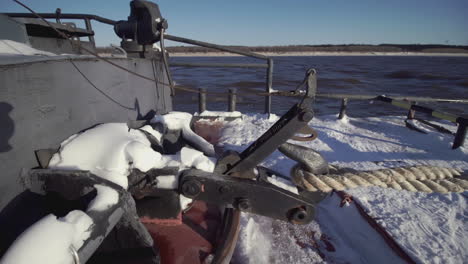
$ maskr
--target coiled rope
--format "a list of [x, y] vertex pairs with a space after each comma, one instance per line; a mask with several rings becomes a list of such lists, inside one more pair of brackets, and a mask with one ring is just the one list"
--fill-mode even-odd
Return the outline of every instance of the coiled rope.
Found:
[[338, 191], [360, 187], [373, 186], [379, 186], [385, 188], [392, 188], [398, 190], [404, 190], [414, 192], [438, 193], [461, 192], [468, 190], [468, 181], [466, 175], [462, 175], [463, 171], [456, 169], [431, 166], [419, 166], [395, 168], [357, 172], [351, 172], [331, 166], [330, 167], [330, 174], [324, 175], [316, 175], [306, 170], [299, 163], [292, 168], [291, 174], [293, 181], [296, 185], [308, 191], [315, 192], [331, 192], [333, 189]]

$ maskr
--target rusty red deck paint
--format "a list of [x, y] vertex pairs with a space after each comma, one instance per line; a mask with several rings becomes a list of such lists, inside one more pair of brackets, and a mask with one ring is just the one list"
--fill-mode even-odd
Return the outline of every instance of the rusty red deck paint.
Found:
[[[222, 220], [221, 212], [218, 207], [209, 205], [201, 201], [193, 201], [193, 205], [188, 211], [183, 214], [179, 214], [178, 219], [152, 219], [145, 217], [140, 220], [148, 230], [155, 242], [154, 248], [159, 252], [162, 264], [201, 264], [208, 255], [214, 253], [217, 242], [217, 236]], [[216, 146], [221, 136], [223, 121], [198, 121], [194, 123], [193, 131], [212, 144]]]
[[155, 224], [165, 226], [177, 226], [182, 225], [182, 215], [181, 213], [174, 219], [164, 219], [150, 218], [146, 216], [142, 217], [140, 217], [140, 221], [144, 224]]
[[194, 132], [212, 144], [215, 145], [218, 143], [222, 134], [222, 130], [225, 123], [224, 121], [214, 120], [199, 120], [195, 122], [194, 122], [193, 126]]
[[168, 225], [163, 221], [152, 219], [143, 223], [148, 230], [155, 242], [154, 248], [159, 252], [161, 259], [161, 263], [166, 264], [201, 264], [208, 255], [213, 253], [216, 242], [218, 229], [221, 224], [222, 220], [221, 212], [217, 207], [208, 205], [200, 201], [194, 201], [192, 207], [183, 215], [181, 224], [177, 225]]

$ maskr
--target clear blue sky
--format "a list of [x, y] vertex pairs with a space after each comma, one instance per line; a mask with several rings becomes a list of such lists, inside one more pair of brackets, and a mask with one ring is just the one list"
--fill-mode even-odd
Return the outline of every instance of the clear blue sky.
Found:
[[[468, 0], [286, 0], [253, 0], [249, 1], [239, 0], [235, 1], [211, 0], [161, 0], [156, 2], [160, 7], [162, 14], [169, 22], [168, 33], [175, 35], [222, 44], [239, 45], [278, 45], [301, 44], [378, 44], [382, 43], [425, 44], [447, 44], [468, 45]], [[63, 13], [91, 13], [117, 20], [126, 19], [129, 14], [129, 0], [60, 0], [21, 0], [38, 12], [54, 12], [56, 7], [60, 7]], [[111, 27], [94, 23], [98, 45], [106, 45], [110, 43], [119, 43], [119, 39], [115, 36]], [[0, 12], [27, 12], [26, 10], [9, 0], [0, 0]]]

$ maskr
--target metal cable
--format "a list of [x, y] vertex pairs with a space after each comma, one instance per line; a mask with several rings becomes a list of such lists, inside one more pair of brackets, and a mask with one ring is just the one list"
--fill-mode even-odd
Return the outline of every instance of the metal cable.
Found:
[[168, 61], [166, 55], [166, 51], [164, 43], [164, 35], [165, 29], [163, 28], [161, 28], [161, 33], [160, 31], [161, 36], [160, 38], [161, 46], [161, 50], [163, 62], [168, 80], [169, 82], [169, 86], [171, 89], [171, 96], [174, 96], [175, 94], [174, 88], [174, 84], [171, 76]]
[[108, 95], [103, 91], [96, 86], [79, 68], [73, 61], [74, 60], [69, 60], [71, 63], [83, 78], [94, 88], [107, 98], [116, 104], [125, 109], [130, 110], [135, 110], [135, 107], [129, 107], [122, 104], [114, 99]]
[[[158, 88], [158, 84], [156, 81], [155, 84], [156, 95], [158, 99], [158, 100], [162, 99], [163, 109], [167, 109], [166, 106], [166, 100], [164, 98], [164, 87], [161, 89]], [[156, 67], [154, 59], [151, 60], [151, 61], [153, 73], [153, 76], [156, 80], [157, 78], [156, 71]], [[160, 97], [159, 90], [161, 90], [162, 95]]]

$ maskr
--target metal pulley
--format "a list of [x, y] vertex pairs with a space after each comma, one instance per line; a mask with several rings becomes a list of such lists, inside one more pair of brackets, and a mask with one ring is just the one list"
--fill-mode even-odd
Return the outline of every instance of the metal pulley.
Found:
[[139, 52], [144, 50], [145, 46], [151, 45], [161, 40], [162, 32], [163, 30], [168, 28], [167, 22], [161, 15], [158, 5], [152, 2], [140, 0], [135, 0], [130, 3], [131, 12], [127, 20], [122, 20], [115, 23], [114, 28], [115, 33], [122, 39], [121, 46], [128, 52]]

